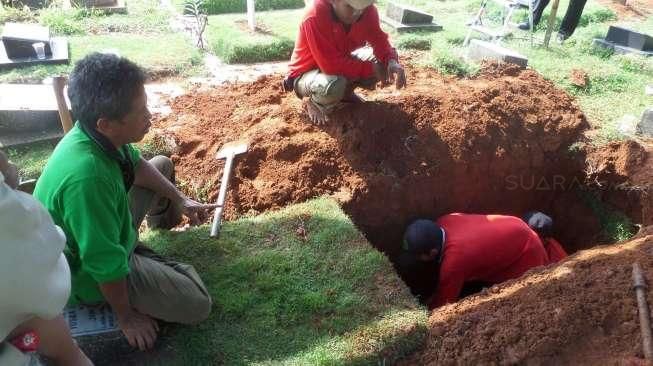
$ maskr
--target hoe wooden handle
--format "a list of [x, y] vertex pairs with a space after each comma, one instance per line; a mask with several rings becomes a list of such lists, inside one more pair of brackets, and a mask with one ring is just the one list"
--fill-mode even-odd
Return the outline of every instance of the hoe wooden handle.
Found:
[[57, 76], [53, 78], [52, 84], [55, 96], [57, 102], [57, 106], [63, 130], [65, 135], [73, 126], [72, 117], [68, 108], [64, 94], [64, 88], [67, 83], [67, 78], [64, 76]]

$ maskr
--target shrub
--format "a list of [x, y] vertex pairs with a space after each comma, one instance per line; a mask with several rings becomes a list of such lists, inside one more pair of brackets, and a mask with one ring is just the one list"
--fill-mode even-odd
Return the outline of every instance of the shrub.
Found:
[[3, 24], [7, 22], [36, 22], [36, 17], [34, 12], [28, 7], [16, 7], [6, 6], [2, 5], [4, 6], [0, 6], [0, 24]]
[[414, 35], [407, 35], [398, 39], [397, 44], [398, 49], [407, 49], [426, 50], [430, 50], [432, 42], [431, 39], [422, 36]]
[[41, 11], [39, 15], [39, 22], [44, 25], [49, 27], [52, 33], [58, 35], [76, 35], [85, 34], [85, 29], [80, 20], [87, 16], [87, 11], [79, 9], [80, 10], [67, 10], [57, 7], [50, 7]]
[[439, 72], [446, 75], [453, 75], [459, 77], [471, 76], [478, 72], [479, 69], [477, 65], [468, 63], [452, 54], [448, 53], [444, 53], [436, 56], [433, 61], [431, 66], [435, 68]]
[[[247, 12], [246, 0], [207, 0], [205, 3], [205, 7], [207, 14], [241, 13]], [[304, 7], [304, 0], [256, 0], [256, 11], [288, 9], [295, 9]]]

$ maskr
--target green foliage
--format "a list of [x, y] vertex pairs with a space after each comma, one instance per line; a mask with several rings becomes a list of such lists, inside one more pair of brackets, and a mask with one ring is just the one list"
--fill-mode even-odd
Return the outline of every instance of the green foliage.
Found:
[[135, 62], [144, 68], [150, 78], [155, 80], [163, 76], [165, 77], [177, 75], [191, 76], [201, 72], [203, 66], [201, 52], [194, 47], [185, 34], [181, 33], [164, 35], [166, 47], [161, 47], [161, 35], [153, 34], [140, 35], [122, 34], [118, 36], [110, 34], [102, 35], [72, 36], [68, 38], [71, 51], [71, 59], [68, 65], [41, 65], [12, 69], [0, 73], [0, 82], [40, 82], [44, 78], [57, 74], [68, 73], [72, 70], [75, 62], [91, 52], [115, 51]]
[[213, 50], [218, 55], [227, 63], [251, 63], [286, 60], [290, 58], [295, 43], [289, 39], [275, 39], [265, 43], [237, 43], [232, 40], [220, 39], [213, 44]]
[[294, 41], [298, 29], [299, 17], [294, 15], [299, 15], [299, 10], [290, 12], [277, 12], [259, 13], [257, 19], [257, 32], [252, 32], [248, 29], [244, 15], [228, 15], [210, 16], [206, 32], [210, 49], [223, 60], [228, 63], [249, 63], [288, 60], [294, 47]]
[[[243, 13], [247, 11], [246, 4], [246, 0], [206, 0], [205, 5], [205, 9], [207, 13], [212, 15], [230, 13]], [[256, 11], [278, 10], [285, 9], [295, 9], [304, 7], [304, 0], [256, 0], [255, 7]]]
[[599, 219], [602, 229], [602, 237], [610, 242], [618, 242], [630, 239], [636, 234], [637, 230], [636, 226], [633, 223], [626, 215], [607, 206], [598, 199], [594, 193], [590, 192], [581, 192], [581, 197], [585, 203], [594, 213]]
[[432, 42], [430, 38], [423, 36], [415, 34], [407, 34], [407, 35], [399, 37], [395, 43], [397, 48], [402, 49], [428, 50], [432, 49], [431, 48]]
[[67, 10], [53, 6], [41, 11], [38, 18], [40, 23], [49, 27], [52, 34], [57, 35], [81, 35], [86, 33], [85, 28], [81, 21], [83, 18], [90, 15], [88, 11], [80, 9]]
[[436, 54], [430, 65], [441, 73], [447, 75], [451, 75], [459, 77], [467, 77], [475, 75], [480, 69], [478, 65], [469, 63], [453, 54], [448, 52]]
[[603, 23], [617, 20], [617, 16], [612, 10], [605, 8], [599, 8], [592, 11], [592, 10], [586, 12], [584, 11], [579, 21], [579, 26], [585, 27], [592, 23]]
[[323, 365], [393, 363], [400, 357], [416, 349], [423, 340], [426, 333], [426, 311], [419, 305], [399, 279], [387, 258], [369, 245], [333, 200], [319, 199], [304, 204], [287, 207], [281, 211], [224, 223], [220, 240], [209, 239], [207, 226], [181, 233], [149, 232], [142, 237], [148, 244], [173, 258], [193, 264], [201, 275], [214, 301], [213, 311], [208, 320], [196, 326], [177, 328], [168, 342], [179, 364], [192, 365]]
[[640, 73], [643, 75], [653, 75], [653, 61], [650, 57], [646, 57], [633, 54], [629, 54], [625, 55], [615, 55], [612, 59], [618, 63], [622, 70], [633, 73]]
[[22, 180], [37, 179], [41, 174], [49, 157], [56, 146], [56, 142], [48, 141], [19, 147], [7, 149], [6, 152], [9, 158], [18, 168], [19, 175]]
[[7, 22], [36, 22], [36, 16], [35, 12], [28, 7], [16, 7], [1, 5], [0, 8], [0, 24], [3, 24]]

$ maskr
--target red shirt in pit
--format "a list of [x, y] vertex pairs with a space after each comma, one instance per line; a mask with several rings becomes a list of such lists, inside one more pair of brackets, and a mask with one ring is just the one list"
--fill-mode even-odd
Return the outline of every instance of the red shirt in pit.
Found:
[[530, 229], [528, 225], [519, 218], [511, 216], [495, 215], [480, 215], [455, 213], [443, 216], [436, 221], [445, 231], [444, 247], [441, 259], [438, 286], [436, 292], [428, 306], [432, 309], [456, 301], [465, 283], [473, 281], [495, 284], [518, 277], [532, 268], [556, 262], [567, 255], [557, 241], [550, 239], [545, 249], [537, 233]]
[[306, 72], [315, 69], [320, 69], [322, 73], [343, 76], [351, 80], [364, 79], [372, 77], [374, 73], [372, 63], [358, 60], [351, 56], [351, 52], [362, 47], [367, 43], [373, 48], [375, 57], [386, 66], [390, 59], [398, 60], [397, 54], [388, 41], [388, 35], [381, 30], [377, 8], [373, 5], [366, 8], [357, 22], [351, 25], [349, 32], [345, 30], [345, 25], [338, 20], [331, 5], [328, 0], [315, 0], [313, 4], [304, 15], [289, 66], [290, 78], [295, 78]]

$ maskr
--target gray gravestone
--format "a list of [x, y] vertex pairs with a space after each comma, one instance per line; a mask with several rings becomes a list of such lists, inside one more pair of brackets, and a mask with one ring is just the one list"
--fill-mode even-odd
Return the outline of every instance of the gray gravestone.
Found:
[[653, 51], [653, 37], [628, 29], [615, 26], [610, 26], [605, 40], [612, 43], [642, 51]]
[[389, 2], [386, 11], [386, 16], [382, 16], [382, 21], [390, 26], [398, 32], [422, 30], [429, 31], [437, 31], [442, 30], [442, 27], [433, 22], [433, 16], [417, 9]]
[[610, 26], [608, 33], [605, 39], [594, 39], [594, 45], [612, 50], [616, 53], [623, 54], [628, 54], [630, 53], [645, 56], [653, 56], [653, 37], [646, 34], [620, 27], [614, 26]]
[[507, 48], [500, 46], [496, 44], [476, 39], [472, 39], [470, 43], [467, 56], [473, 60], [480, 61], [489, 59], [503, 62], [516, 64], [523, 68], [527, 67], [528, 59], [526, 56], [522, 55], [517, 52]]
[[644, 112], [640, 121], [637, 126], [637, 133], [643, 135], [647, 137], [653, 137], [653, 107], [650, 107]]
[[394, 20], [405, 25], [414, 24], [430, 24], [433, 20], [433, 16], [415, 9], [406, 7], [391, 2], [387, 4], [387, 9], [386, 13], [389, 18]]

